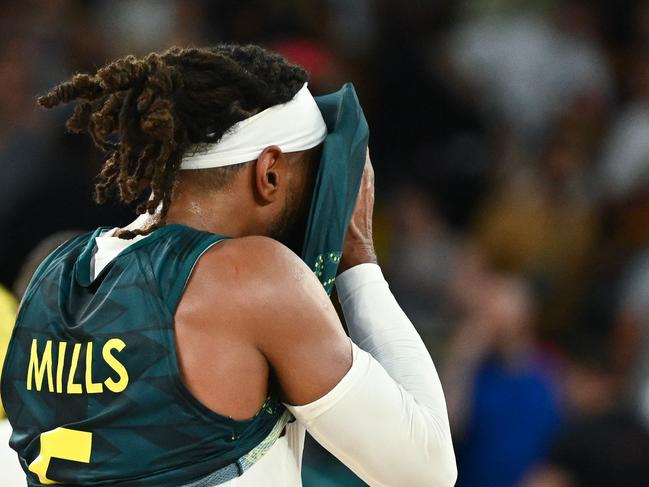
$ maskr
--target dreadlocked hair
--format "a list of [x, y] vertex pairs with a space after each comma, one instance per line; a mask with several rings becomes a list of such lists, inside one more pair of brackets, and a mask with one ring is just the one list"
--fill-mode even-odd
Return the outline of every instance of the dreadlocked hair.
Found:
[[160, 204], [162, 209], [155, 223], [144, 229], [120, 232], [119, 236], [123, 238], [145, 235], [165, 224], [175, 181], [183, 156], [186, 152], [203, 144], [215, 143], [236, 123], [274, 105], [289, 102], [307, 80], [307, 74], [301, 67], [290, 64], [283, 58], [258, 46], [221, 44], [210, 48], [187, 48], [173, 47], [161, 53], [151, 53], [142, 58], [130, 55], [112, 62], [97, 70], [95, 74], [81, 73], [58, 85], [37, 101], [42, 107], [51, 108], [63, 103], [78, 102], [65, 126], [73, 133], [87, 132], [97, 146], [107, 154], [95, 188], [95, 202], [102, 204], [111, 196], [126, 204], [136, 203], [136, 212], [154, 214]]

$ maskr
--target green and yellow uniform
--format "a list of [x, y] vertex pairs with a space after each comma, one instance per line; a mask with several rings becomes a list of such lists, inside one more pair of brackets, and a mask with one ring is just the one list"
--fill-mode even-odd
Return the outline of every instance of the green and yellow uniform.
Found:
[[36, 272], [25, 295], [5, 361], [1, 395], [14, 431], [9, 444], [17, 451], [30, 486], [57, 483], [76, 485], [181, 486], [205, 481], [214, 485], [242, 474], [277, 438], [289, 415], [273, 392], [257, 415], [249, 421], [238, 421], [220, 415], [203, 406], [185, 387], [177, 365], [173, 316], [191, 270], [202, 253], [225, 237], [194, 230], [182, 225], [168, 225], [129, 246], [91, 281], [90, 268], [95, 239], [102, 229], [69, 241], [48, 257]]

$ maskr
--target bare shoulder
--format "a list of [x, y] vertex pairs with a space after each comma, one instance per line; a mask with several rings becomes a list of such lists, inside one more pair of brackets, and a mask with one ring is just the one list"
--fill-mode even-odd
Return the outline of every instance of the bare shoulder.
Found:
[[294, 299], [284, 299], [300, 297], [307, 304], [312, 300], [318, 302], [322, 305], [324, 301], [331, 303], [314, 274], [300, 258], [286, 246], [271, 238], [260, 236], [251, 236], [227, 240], [212, 247], [200, 260], [195, 272], [225, 280], [232, 286], [247, 295], [248, 299], [266, 301], [272, 299], [277, 305], [289, 301], [294, 302]]
[[292, 267], [299, 266], [306, 268], [306, 266], [298, 256], [287, 247], [278, 241], [269, 237], [261, 236], [248, 236], [225, 240], [219, 245], [214, 246], [205, 254], [209, 262], [212, 258], [217, 261], [225, 257], [232, 260], [238, 264], [244, 264], [246, 269], [254, 270], [260, 272], [271, 270], [275, 267], [284, 267], [288, 265]]

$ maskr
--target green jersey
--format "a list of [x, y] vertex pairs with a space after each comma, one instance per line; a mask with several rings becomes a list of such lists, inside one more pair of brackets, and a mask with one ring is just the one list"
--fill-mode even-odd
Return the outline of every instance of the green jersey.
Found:
[[203, 252], [225, 238], [175, 224], [166, 226], [127, 247], [91, 280], [91, 261], [96, 239], [104, 228], [69, 241], [51, 254], [36, 271], [21, 305], [4, 365], [1, 396], [14, 432], [9, 443], [17, 452], [30, 486], [58, 483], [69, 485], [113, 485], [146, 486], [214, 485], [242, 474], [272, 445], [289, 417], [273, 390], [256, 417], [241, 422], [218, 414], [201, 404], [183, 384], [177, 363], [173, 316], [192, 269]]

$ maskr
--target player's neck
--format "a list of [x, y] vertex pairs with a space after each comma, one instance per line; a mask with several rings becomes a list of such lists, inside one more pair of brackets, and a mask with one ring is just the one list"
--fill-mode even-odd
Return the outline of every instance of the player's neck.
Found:
[[225, 191], [218, 194], [211, 194], [200, 197], [182, 192], [176, 192], [167, 214], [167, 223], [180, 223], [196, 229], [234, 237], [238, 237], [255, 234], [253, 222], [248, 211], [242, 207], [240, 199], [231, 193]]

